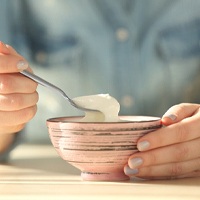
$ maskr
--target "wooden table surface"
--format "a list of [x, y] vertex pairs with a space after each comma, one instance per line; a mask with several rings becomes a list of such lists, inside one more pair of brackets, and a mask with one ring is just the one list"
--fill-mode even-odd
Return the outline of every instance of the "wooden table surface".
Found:
[[157, 200], [173, 199], [190, 200], [200, 200], [200, 178], [191, 178], [176, 180], [144, 181], [134, 181], [134, 180], [123, 182], [92, 182], [82, 181], [78, 170], [61, 159], [51, 145], [21, 145], [13, 151], [11, 159], [8, 163], [0, 165], [0, 200], [12, 199], [19, 200], [47, 199], [49, 200], [53, 199], [60, 200], [60, 199], [75, 200], [79, 199], [84, 200], [107, 199], [124, 200], [128, 199]]

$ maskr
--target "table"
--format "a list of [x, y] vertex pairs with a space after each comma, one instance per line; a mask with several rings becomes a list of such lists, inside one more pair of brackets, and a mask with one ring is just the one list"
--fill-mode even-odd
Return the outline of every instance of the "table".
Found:
[[47, 199], [49, 200], [54, 199], [58, 200], [62, 199], [73, 200], [83, 199], [91, 200], [105, 199], [126, 200], [130, 199], [149, 200], [167, 200], [165, 199], [187, 200], [200, 199], [200, 178], [191, 178], [175, 180], [137, 181], [133, 180], [122, 182], [89, 182], [81, 180], [80, 173], [77, 169], [67, 163], [59, 157], [54, 148], [50, 145], [35, 145], [25, 144], [16, 148], [11, 155], [11, 159], [8, 163], [0, 165], [0, 200], [11, 200], [9, 199], [21, 200]]

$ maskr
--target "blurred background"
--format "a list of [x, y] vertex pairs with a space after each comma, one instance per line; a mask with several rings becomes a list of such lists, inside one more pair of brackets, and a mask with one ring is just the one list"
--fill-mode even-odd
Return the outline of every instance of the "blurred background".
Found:
[[[199, 75], [200, 65], [200, 0], [194, 0], [85, 0], [0, 0], [0, 40], [11, 45], [28, 60], [35, 73], [63, 89], [71, 98], [79, 96], [103, 93], [108, 93], [119, 101], [121, 106], [120, 115], [141, 115], [162, 116], [169, 107], [180, 102], [199, 102], [200, 98], [199, 91], [200, 79]], [[50, 143], [46, 126], [46, 119], [53, 117], [83, 115], [85, 114], [74, 108], [60, 96], [45, 88], [38, 86], [38, 90], [40, 97], [38, 104], [38, 111], [34, 119], [25, 127], [25, 141], [31, 143]]]

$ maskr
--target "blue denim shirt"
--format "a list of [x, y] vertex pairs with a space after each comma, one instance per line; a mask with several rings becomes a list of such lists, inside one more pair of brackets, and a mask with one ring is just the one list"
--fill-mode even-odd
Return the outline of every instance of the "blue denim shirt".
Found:
[[[199, 88], [200, 84], [200, 0], [194, 0], [87, 0], [25, 0], [0, 0], [0, 40], [12, 45], [29, 60], [34, 71], [48, 80], [58, 85], [71, 97], [102, 93], [108, 93], [117, 99], [121, 106], [120, 114], [127, 115], [154, 115], [161, 116], [170, 106], [182, 102], [200, 102]], [[46, 131], [45, 118], [66, 115], [74, 115], [79, 112], [67, 104], [62, 99], [43, 88], [39, 87], [40, 99], [38, 106], [38, 113], [30, 124], [31, 137], [35, 136], [35, 140], [47, 137], [45, 132], [41, 134], [41, 130]], [[33, 130], [33, 126], [39, 128]]]

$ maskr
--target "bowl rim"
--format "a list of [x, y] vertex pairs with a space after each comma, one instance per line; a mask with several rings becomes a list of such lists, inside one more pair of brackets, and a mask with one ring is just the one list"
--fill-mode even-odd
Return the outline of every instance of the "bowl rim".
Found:
[[119, 115], [120, 118], [132, 118], [134, 117], [139, 119], [140, 118], [149, 118], [149, 120], [133, 120], [131, 121], [127, 120], [115, 122], [85, 122], [81, 121], [65, 120], [63, 119], [80, 119], [84, 117], [85, 116], [65, 116], [49, 118], [46, 120], [48, 124], [49, 123], [63, 123], [80, 124], [116, 124], [123, 123], [121, 124], [138, 123], [145, 123], [152, 122], [161, 121], [161, 119], [160, 117], [143, 115]]

